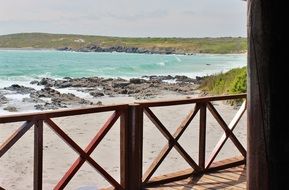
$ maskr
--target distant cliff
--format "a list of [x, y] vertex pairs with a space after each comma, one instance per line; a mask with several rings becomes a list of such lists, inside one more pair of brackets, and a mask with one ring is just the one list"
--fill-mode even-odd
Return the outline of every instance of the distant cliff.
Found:
[[139, 53], [148, 53], [171, 54], [184, 54], [207, 53], [229, 54], [230, 53], [245, 53], [247, 48], [247, 39], [240, 37], [204, 38], [149, 38], [151, 37], [143, 38], [117, 37], [94, 36], [86, 35], [58, 34], [36, 33], [20, 33], [18, 34], [0, 35], [0, 48], [33, 48], [37, 49], [41, 48], [46, 49], [53, 49], [65, 51], [95, 52], [116, 52]]

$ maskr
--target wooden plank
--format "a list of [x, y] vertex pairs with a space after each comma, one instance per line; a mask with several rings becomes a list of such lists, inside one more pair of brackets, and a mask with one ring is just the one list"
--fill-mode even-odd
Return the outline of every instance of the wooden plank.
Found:
[[196, 188], [194, 187], [197, 186], [201, 187], [205, 189], [224, 189], [228, 187], [230, 187], [230, 185], [223, 183], [221, 183], [218, 181], [213, 180], [209, 178], [203, 177], [206, 175], [202, 175], [200, 179], [197, 181], [193, 180], [192, 179], [189, 183], [192, 188]]
[[[225, 132], [214, 148], [211, 155], [209, 156], [209, 160], [206, 166], [208, 169], [213, 162], [229, 137], [228, 136]], [[228, 127], [232, 132], [234, 132], [233, 131], [237, 125], [239, 121], [243, 115], [246, 109], [246, 101], [244, 101], [242, 105], [230, 123]]]
[[246, 162], [246, 160], [244, 159], [242, 160], [241, 160], [233, 162], [227, 163], [222, 165], [214, 166], [209, 167], [211, 168], [206, 169], [207, 172], [212, 172], [225, 169], [229, 168], [234, 167], [245, 164]]
[[42, 178], [43, 172], [42, 174], [43, 168], [43, 122], [44, 121], [40, 120], [35, 123], [34, 132], [34, 159], [33, 178], [33, 184], [34, 190], [41, 190], [42, 188], [43, 179]]
[[194, 98], [181, 99], [175, 100], [154, 101], [140, 101], [134, 102], [144, 107], [158, 107], [162, 106], [162, 107], [166, 106], [170, 106], [186, 104], [201, 103], [203, 103], [215, 101], [229, 100], [234, 99], [242, 99], [246, 98], [246, 94], [240, 94], [236, 95], [230, 95], [214, 96], [210, 96]]
[[205, 159], [206, 151], [206, 104], [201, 104], [200, 107], [200, 111], [199, 130], [199, 165], [202, 170], [206, 169], [205, 168], [205, 163], [206, 157]]
[[4, 116], [0, 116], [0, 123], [5, 123], [23, 121], [40, 120], [44, 120], [47, 118], [53, 118], [69, 116], [81, 115], [85, 114], [96, 113], [112, 111], [120, 110], [118, 111], [124, 110], [128, 108], [128, 104], [118, 104], [120, 105], [102, 106], [98, 106], [83, 108], [78, 108], [74, 109], [70, 108], [64, 109], [58, 109], [58, 110], [38, 112], [32, 113], [16, 114]]
[[129, 140], [128, 142], [129, 132], [128, 123], [129, 121], [128, 110], [125, 110], [120, 117], [120, 183], [121, 185], [124, 189], [129, 186], [128, 185], [130, 177], [129, 172], [129, 154], [128, 156], [129, 148]]
[[239, 183], [235, 180], [232, 180], [226, 177], [222, 177], [221, 175], [207, 174], [202, 177], [208, 179], [209, 179], [216, 182], [217, 183], [221, 184], [225, 184], [225, 185], [233, 187], [237, 189], [243, 189], [243, 186], [239, 187], [238, 184]]
[[14, 132], [2, 145], [1, 143], [0, 150], [0, 159], [17, 141], [33, 126], [34, 122], [35, 121], [26, 121], [23, 125]]
[[[244, 174], [246, 169], [244, 165], [230, 168], [223, 170], [219, 170], [216, 172], [202, 174], [194, 173], [192, 168], [160, 176], [153, 177], [146, 188], [151, 189], [169, 189], [173, 188], [184, 189], [188, 188], [195, 189], [225, 189], [229, 188], [234, 189], [246, 189], [246, 177]], [[235, 158], [223, 160], [213, 163], [212, 166], [217, 167], [230, 163], [237, 162], [242, 157], [233, 157]], [[186, 179], [182, 179], [181, 177], [186, 175], [190, 177]], [[204, 177], [207, 175], [211, 175], [211, 177]], [[232, 176], [230, 172], [235, 172]], [[174, 179], [179, 181], [172, 181], [173, 177]], [[164, 182], [162, 183], [155, 183], [153, 182]], [[177, 179], [178, 176], [181, 179]], [[218, 181], [217, 179], [221, 177]], [[231, 181], [233, 183], [230, 183], [230, 179]], [[217, 177], [213, 176], [216, 175]]]
[[170, 183], [170, 182], [174, 182], [188, 178], [193, 175], [194, 170], [192, 169], [187, 169], [187, 170], [171, 173], [165, 175], [154, 177], [149, 181], [145, 184], [145, 187], [149, 187], [156, 186], [163, 184]]

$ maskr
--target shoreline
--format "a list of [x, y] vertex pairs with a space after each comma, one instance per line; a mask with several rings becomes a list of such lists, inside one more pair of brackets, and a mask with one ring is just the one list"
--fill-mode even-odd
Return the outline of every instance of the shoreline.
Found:
[[185, 56], [204, 55], [247, 55], [247, 52], [233, 53], [193, 53], [189, 54], [183, 53], [173, 53], [169, 54], [161, 53], [144, 53], [128, 52], [122, 51], [124, 52], [118, 52], [114, 51], [110, 52], [103, 52], [85, 51], [67, 50], [60, 50], [56, 48], [35, 48], [31, 47], [15, 48], [4, 48], [0, 47], [0, 51], [2, 50], [6, 51], [5, 50], [9, 51], [10, 50], [15, 51], [19, 50], [19, 51], [23, 50], [24, 51], [51, 51], [64, 52], [68, 52], [87, 53], [118, 53], [123, 54], [121, 53], [130, 54], [137, 54], [156, 55], [168, 55], [168, 56], [172, 55]]
[[175, 96], [182, 97], [195, 95], [200, 93], [197, 89], [203, 77], [198, 77], [195, 79], [184, 76], [173, 76], [169, 75], [165, 76], [145, 76], [141, 78], [132, 78], [128, 79], [118, 78], [89, 77], [75, 78], [66, 77], [61, 79], [43, 78], [37, 81], [31, 81], [28, 85], [14, 84], [0, 88], [0, 111], [3, 114], [15, 113], [39, 110], [54, 110], [62, 108], [70, 108], [83, 107], [93, 105], [105, 105], [114, 98], [126, 98], [133, 102], [132, 100], [141, 100], [152, 99], [169, 96]]

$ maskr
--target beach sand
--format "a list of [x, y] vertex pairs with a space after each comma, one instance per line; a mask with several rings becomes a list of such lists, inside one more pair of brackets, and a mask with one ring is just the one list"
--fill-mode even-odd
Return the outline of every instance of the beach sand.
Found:
[[[33, 131], [31, 128], [0, 160], [0, 186], [6, 189], [20, 190], [33, 189]], [[75, 152], [60, 139], [48, 126], [44, 125], [43, 174], [43, 189], [52, 189], [61, 178], [70, 166], [78, 156]], [[63, 130], [83, 148], [88, 144], [112, 112], [104, 113], [91, 114], [53, 119]], [[91, 155], [102, 167], [116, 179], [120, 180], [119, 171], [120, 154], [119, 151], [120, 142], [119, 121], [118, 121]], [[143, 159], [143, 167], [144, 173], [167, 141], [145, 115], [144, 120]], [[93, 189], [110, 186], [89, 164], [85, 163], [80, 169], [67, 186], [66, 189], [76, 189], [89, 188]], [[194, 105], [182, 105], [159, 108], [152, 108], [152, 110], [159, 118], [172, 134], [185, 116]], [[184, 134], [178, 141], [197, 163], [198, 157], [199, 116], [198, 113]], [[188, 168], [189, 166], [179, 154], [173, 149], [161, 165], [154, 175], [159, 175]], [[222, 129], [217, 122], [208, 111], [207, 118], [207, 122], [206, 157], [208, 158], [213, 148], [216, 144], [223, 133]], [[228, 124], [231, 120], [237, 111], [233, 107], [222, 102], [213, 102], [216, 108]], [[10, 124], [0, 124], [0, 144], [12, 134], [23, 123], [12, 123]], [[241, 154], [239, 152], [229, 139], [215, 160], [218, 160]], [[246, 112], [234, 131], [234, 133], [246, 149]], [[103, 104], [132, 103], [135, 99], [126, 97], [108, 98], [102, 100]], [[181, 97], [161, 97], [168, 99], [175, 99]]]

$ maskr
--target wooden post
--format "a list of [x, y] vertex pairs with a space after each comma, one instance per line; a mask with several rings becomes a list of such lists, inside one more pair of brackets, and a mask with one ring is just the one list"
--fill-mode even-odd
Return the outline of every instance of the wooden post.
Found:
[[289, 150], [288, 142], [289, 134], [289, 128], [288, 111], [280, 111], [288, 108], [289, 102], [286, 98], [285, 89], [288, 88], [288, 70], [284, 68], [288, 65], [288, 36], [289, 32], [286, 23], [288, 23], [289, 12], [285, 2], [273, 0], [248, 0], [248, 38], [249, 42], [248, 63], [248, 131], [247, 184], [248, 189], [252, 190], [281, 189], [288, 187], [288, 174], [281, 174], [289, 168], [289, 158], [288, 154]]
[[206, 144], [206, 104], [204, 103], [200, 103], [200, 111], [199, 130], [199, 165], [202, 170], [206, 169], [205, 168], [205, 162]]
[[127, 190], [138, 190], [142, 189], [142, 167], [143, 145], [143, 110], [140, 105], [136, 104], [130, 105], [126, 113], [121, 116], [121, 185]]
[[34, 166], [33, 175], [34, 179], [33, 182], [34, 186], [34, 190], [41, 190], [42, 188], [42, 179], [43, 161], [43, 122], [44, 121], [40, 120], [36, 122], [34, 126]]

